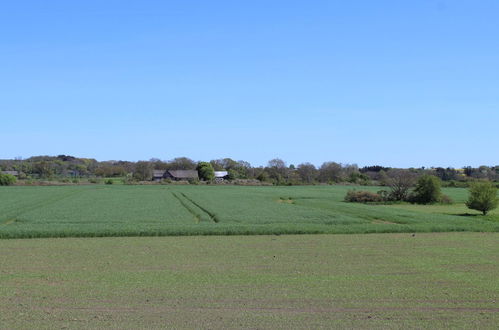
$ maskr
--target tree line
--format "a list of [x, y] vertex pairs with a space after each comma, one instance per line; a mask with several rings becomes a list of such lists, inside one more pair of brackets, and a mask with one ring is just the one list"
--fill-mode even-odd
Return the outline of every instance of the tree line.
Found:
[[403, 173], [409, 177], [416, 176], [429, 175], [437, 177], [447, 185], [454, 186], [466, 185], [467, 181], [474, 181], [478, 179], [486, 179], [490, 181], [499, 181], [499, 166], [481, 166], [476, 168], [469, 166], [459, 169], [438, 167], [434, 168], [416, 168], [402, 169], [379, 166], [379, 165], [360, 167], [354, 164], [343, 164], [331, 161], [325, 162], [317, 167], [313, 163], [306, 162], [296, 165], [287, 163], [283, 160], [278, 158], [268, 161], [267, 166], [253, 166], [247, 161], [238, 161], [228, 158], [199, 162], [186, 157], [179, 157], [166, 161], [155, 158], [145, 161], [132, 162], [128, 161], [98, 161], [94, 159], [77, 157], [66, 155], [56, 156], [36, 156], [25, 159], [14, 159], [0, 160], [0, 171], [18, 171], [18, 179], [90, 178], [95, 177], [109, 178], [118, 177], [127, 177], [131, 180], [146, 181], [152, 179], [152, 170], [199, 170], [202, 164], [203, 171], [210, 173], [211, 168], [215, 171], [228, 171], [228, 180], [256, 180], [276, 185], [318, 184], [323, 183], [329, 184], [342, 183], [362, 184], [366, 185], [375, 184], [386, 185], [393, 181], [393, 177]]

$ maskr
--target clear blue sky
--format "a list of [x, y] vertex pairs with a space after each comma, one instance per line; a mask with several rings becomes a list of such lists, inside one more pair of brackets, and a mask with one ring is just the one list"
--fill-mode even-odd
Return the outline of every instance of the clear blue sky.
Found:
[[180, 155], [202, 160], [229, 157], [263, 166], [270, 158], [279, 157], [294, 165], [307, 160], [317, 165], [328, 160], [347, 163], [409, 167], [432, 166], [497, 165], [499, 161], [499, 0], [327, 1], [151, 1], [96, 0], [66, 1], [19, 1], [0, 2], [0, 158], [66, 154], [103, 160], [115, 159], [138, 160], [154, 157], [166, 160]]

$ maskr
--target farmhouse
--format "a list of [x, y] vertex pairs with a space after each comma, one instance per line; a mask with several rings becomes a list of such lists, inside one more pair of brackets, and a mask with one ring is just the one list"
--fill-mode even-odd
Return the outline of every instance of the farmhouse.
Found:
[[164, 179], [179, 180], [199, 179], [197, 170], [154, 170], [152, 180], [155, 181], [160, 181]]
[[19, 174], [18, 171], [3, 171], [0, 173], [4, 174], [8, 174], [12, 175], [16, 177], [18, 177]]

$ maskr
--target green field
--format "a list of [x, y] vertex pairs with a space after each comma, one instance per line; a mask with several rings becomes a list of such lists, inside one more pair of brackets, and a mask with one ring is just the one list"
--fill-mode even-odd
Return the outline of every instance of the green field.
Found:
[[342, 235], [228, 236], [33, 239], [29, 240], [0, 240], [1, 259], [0, 282], [0, 328], [7, 328], [98, 328], [133, 329], [146, 328], [249, 328], [253, 329], [328, 328], [391, 328], [395, 329], [418, 328], [457, 328], [496, 329], [499, 321], [499, 233], [427, 233], [405, 234]]
[[[406, 204], [384, 205], [368, 205], [347, 203], [342, 200], [349, 187], [341, 186], [248, 187], [232, 186], [166, 186], [160, 185], [132, 186], [88, 185], [90, 186], [0, 187], [0, 238], [114, 236], [218, 235], [257, 234], [365, 233], [396, 232], [499, 231], [499, 213], [495, 211], [485, 217], [474, 211], [467, 210], [464, 205], [467, 194], [465, 189], [454, 188], [444, 190], [456, 203], [452, 205], [421, 206]], [[378, 187], [361, 187], [376, 191]]]

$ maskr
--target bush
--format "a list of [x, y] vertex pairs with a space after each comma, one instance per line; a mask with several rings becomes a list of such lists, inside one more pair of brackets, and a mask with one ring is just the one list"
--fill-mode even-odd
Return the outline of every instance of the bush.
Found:
[[363, 191], [349, 190], [346, 195], [345, 197], [345, 201], [347, 202], [368, 203], [376, 203], [383, 202], [384, 200], [383, 196], [377, 193], [375, 193], [368, 191]]
[[443, 181], [442, 183], [442, 187], [449, 187], [464, 188], [468, 188], [468, 183], [464, 181], [461, 181], [452, 180], [448, 181]]
[[410, 199], [412, 201], [419, 204], [428, 204], [435, 203], [439, 201], [441, 197], [441, 183], [440, 179], [435, 176], [429, 175], [422, 175], [418, 180], [413, 194]]
[[454, 200], [453, 202], [452, 198], [447, 195], [443, 194], [442, 194], [440, 198], [440, 202], [441, 204], [445, 204], [450, 205], [448, 204], [453, 204]]
[[10, 174], [6, 174], [0, 173], [0, 185], [3, 186], [8, 186], [13, 184], [17, 181], [16, 177]]
[[485, 215], [491, 210], [495, 209], [498, 205], [499, 201], [497, 197], [497, 187], [489, 181], [483, 182], [477, 182], [472, 184], [469, 190], [470, 195], [466, 204], [468, 208], [480, 211]]
[[198, 179], [192, 178], [190, 178], [187, 180], [189, 184], [194, 185], [198, 185], [200, 184], [200, 180]]
[[136, 182], [133, 176], [129, 174], [127, 174], [122, 180], [123, 184], [130, 185], [135, 184]]
[[106, 181], [105, 179], [105, 184], [112, 185], [113, 184], [113, 180], [111, 179], [107, 179]]

